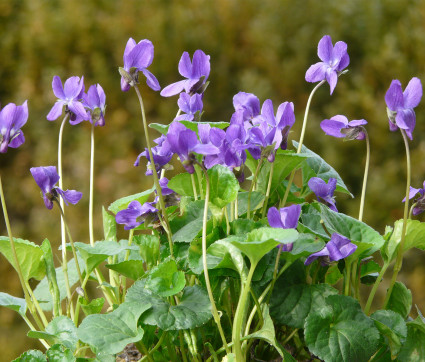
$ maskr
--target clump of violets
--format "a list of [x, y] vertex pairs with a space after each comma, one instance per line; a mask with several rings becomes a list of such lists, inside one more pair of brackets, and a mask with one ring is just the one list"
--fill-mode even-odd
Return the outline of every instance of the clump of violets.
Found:
[[27, 100], [20, 107], [12, 103], [7, 104], [0, 112], [0, 153], [6, 153], [8, 148], [9, 147], [13, 148], [17, 148], [25, 142], [25, 138], [23, 133], [21, 129], [24, 126], [28, 119], [28, 111]]
[[321, 265], [327, 265], [331, 262], [338, 261], [345, 258], [354, 253], [357, 248], [358, 247], [354, 244], [347, 238], [337, 233], [333, 233], [330, 240], [323, 249], [318, 252], [312, 254], [305, 260], [305, 265], [308, 265], [318, 258], [321, 258]]
[[348, 121], [347, 117], [340, 115], [336, 115], [330, 119], [326, 119], [321, 122], [320, 126], [324, 132], [328, 135], [339, 138], [344, 138], [347, 140], [355, 140], [353, 139], [362, 140], [366, 138], [365, 131], [363, 126], [367, 124], [367, 121], [363, 119], [359, 120]]
[[332, 211], [338, 212], [338, 211], [335, 205], [334, 194], [336, 187], [337, 182], [336, 178], [329, 178], [328, 183], [321, 179], [317, 177], [312, 177], [308, 182], [308, 187], [313, 191], [317, 198], [330, 208]]
[[59, 76], [53, 76], [52, 86], [53, 92], [58, 99], [50, 111], [47, 116], [47, 120], [52, 121], [56, 120], [63, 112], [63, 108], [65, 105], [65, 113], [68, 113], [70, 117], [69, 120], [70, 124], [74, 125], [90, 119], [90, 115], [86, 111], [82, 102], [85, 87], [84, 86], [84, 77], [80, 78], [76, 76], [71, 77], [66, 80], [64, 86]]
[[[412, 212], [413, 215], [418, 215], [424, 211], [425, 211], [425, 182], [424, 180], [423, 187], [424, 188], [414, 188], [410, 186], [409, 199], [410, 200], [417, 196], [415, 200], [414, 199], [414, 204]], [[403, 202], [407, 201], [404, 197]]]
[[[267, 217], [270, 226], [274, 228], [279, 228], [288, 229], [293, 228], [293, 229], [297, 228], [299, 219], [301, 212], [301, 204], [296, 204], [286, 207], [282, 208], [279, 210], [275, 207], [271, 207], [268, 212]], [[288, 252], [292, 251], [293, 243], [289, 243], [281, 246], [282, 251]]]
[[146, 82], [149, 87], [155, 91], [157, 91], [161, 88], [156, 77], [149, 71], [147, 69], [152, 63], [154, 55], [154, 47], [151, 41], [145, 39], [136, 44], [135, 39], [130, 38], [126, 45], [123, 58], [124, 67], [119, 69], [121, 76], [121, 87], [122, 91], [128, 91], [130, 87], [139, 83], [139, 72], [142, 72], [146, 78]]
[[160, 94], [164, 97], [168, 97], [176, 95], [182, 92], [183, 90], [191, 95], [195, 93], [203, 93], [204, 87], [210, 72], [210, 56], [205, 54], [202, 50], [196, 50], [193, 56], [192, 62], [188, 52], [184, 52], [179, 62], [178, 69], [179, 73], [186, 79], [170, 84], [163, 89]]
[[30, 169], [30, 171], [34, 179], [41, 190], [45, 205], [49, 209], [53, 209], [53, 201], [58, 201], [59, 196], [63, 199], [66, 205], [68, 205], [68, 202], [72, 204], [77, 204], [80, 200], [82, 196], [82, 193], [74, 190], [68, 190], [64, 191], [55, 185], [59, 180], [59, 176], [55, 166], [49, 166], [45, 167], [41, 166], [42, 167], [34, 167]]
[[330, 94], [332, 94], [336, 86], [339, 73], [341, 72], [349, 65], [350, 59], [347, 52], [347, 44], [342, 41], [337, 41], [333, 47], [330, 35], [326, 35], [319, 41], [318, 48], [318, 55], [321, 60], [321, 62], [314, 64], [307, 70], [305, 77], [305, 81], [314, 83], [326, 80], [330, 86]]
[[139, 201], [135, 200], [135, 201], [130, 202], [127, 208], [118, 212], [116, 215], [116, 222], [119, 224], [124, 224], [124, 229], [127, 230], [133, 229], [139, 226], [144, 223], [151, 218], [153, 218], [157, 215], [158, 209], [156, 209], [153, 202], [145, 202], [142, 206]]
[[418, 105], [422, 97], [422, 86], [421, 82], [418, 78], [414, 77], [409, 82], [404, 91], [399, 80], [393, 80], [385, 96], [385, 99], [387, 107], [387, 113], [389, 120], [389, 126], [391, 131], [395, 131], [400, 128], [405, 130], [408, 137], [412, 140], [412, 135], [416, 122], [416, 117], [413, 109]]
[[87, 93], [83, 95], [83, 104], [89, 112], [90, 116], [90, 122], [96, 126], [105, 126], [105, 121], [104, 116], [106, 108], [106, 97], [103, 88], [98, 84], [96, 85], [92, 85], [89, 89]]

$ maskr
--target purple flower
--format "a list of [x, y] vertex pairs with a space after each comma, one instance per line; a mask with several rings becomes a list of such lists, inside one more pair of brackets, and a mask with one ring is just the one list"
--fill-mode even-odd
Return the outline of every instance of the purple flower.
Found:
[[[180, 199], [178, 195], [175, 192], [175, 191], [169, 188], [168, 185], [169, 180], [165, 177], [163, 177], [159, 180], [159, 184], [161, 188], [161, 192], [163, 196], [165, 205], [165, 207], [169, 207], [172, 206], [177, 205]], [[154, 202], [154, 203], [158, 203], [159, 199], [159, 196], [156, 196]], [[155, 193], [157, 193], [156, 191], [155, 189]]]
[[342, 41], [338, 41], [333, 47], [330, 35], [326, 35], [319, 41], [318, 48], [318, 56], [323, 61], [310, 66], [306, 73], [305, 78], [307, 82], [311, 82], [313, 83], [325, 80], [330, 84], [330, 94], [332, 94], [337, 83], [338, 77], [338, 73], [348, 66], [350, 61], [347, 51], [347, 44]]
[[179, 121], [183, 120], [190, 121], [194, 120], [194, 116], [197, 112], [201, 112], [203, 108], [202, 95], [196, 93], [191, 96], [187, 93], [181, 93], [178, 101], [178, 105], [181, 111], [185, 113], [175, 118], [175, 121]]
[[328, 263], [331, 262], [337, 261], [347, 257], [355, 252], [358, 247], [347, 238], [337, 233], [333, 233], [330, 240], [321, 251], [312, 254], [305, 260], [305, 265], [308, 265], [321, 256], [322, 261], [322, 265], [330, 264]]
[[47, 120], [52, 121], [56, 120], [62, 113], [63, 108], [65, 105], [65, 112], [70, 113], [70, 124], [74, 125], [86, 120], [90, 120], [90, 115], [86, 111], [81, 101], [84, 93], [84, 77], [80, 78], [76, 76], [67, 79], [62, 87], [62, 82], [59, 76], [53, 76], [52, 88], [55, 95], [58, 99], [47, 116]]
[[419, 104], [422, 96], [422, 86], [421, 82], [418, 78], [414, 77], [409, 82], [404, 92], [403, 91], [399, 80], [393, 80], [385, 96], [385, 100], [387, 105], [387, 112], [389, 119], [390, 130], [395, 131], [399, 128], [404, 129], [409, 138], [412, 139], [412, 133], [414, 129], [416, 121], [415, 113], [413, 109]]
[[0, 112], [0, 153], [6, 153], [8, 148], [9, 147], [13, 148], [17, 148], [25, 142], [25, 138], [23, 133], [20, 128], [27, 122], [28, 116], [28, 111], [27, 100], [20, 107], [12, 103], [7, 104]]
[[68, 202], [75, 205], [79, 202], [82, 196], [82, 193], [74, 190], [68, 190], [64, 191], [55, 185], [59, 180], [59, 176], [57, 173], [55, 166], [49, 166], [45, 167], [34, 167], [30, 169], [30, 171], [37, 184], [40, 188], [42, 192], [45, 205], [49, 209], [53, 209], [53, 200], [57, 200], [59, 196], [63, 199], [66, 205], [68, 205]]
[[164, 97], [169, 97], [178, 94], [184, 90], [186, 93], [193, 94], [202, 89], [203, 86], [208, 78], [210, 71], [210, 56], [206, 55], [202, 50], [196, 50], [193, 56], [193, 61], [191, 62], [188, 52], [184, 52], [179, 62], [178, 68], [179, 72], [185, 79], [169, 85], [162, 90], [160, 94]]
[[90, 122], [97, 126], [104, 126], [105, 124], [104, 116], [106, 107], [106, 97], [103, 88], [98, 84], [96, 85], [92, 85], [89, 89], [87, 93], [83, 95], [83, 105], [89, 110], [90, 116]]
[[[292, 228], [294, 229], [298, 226], [298, 222], [301, 212], [301, 205], [296, 204], [286, 207], [282, 208], [279, 210], [275, 207], [271, 207], [268, 212], [267, 218], [270, 226], [274, 228], [279, 228], [288, 229]], [[287, 252], [292, 251], [293, 243], [281, 245], [282, 251]]]
[[242, 123], [248, 120], [252, 120], [252, 119], [260, 114], [260, 103], [259, 99], [255, 95], [251, 93], [240, 92], [233, 97], [233, 103], [235, 111], [234, 115], [232, 117], [231, 123], [238, 122], [240, 119]]
[[[166, 136], [162, 135], [153, 141], [157, 143], [157, 145], [151, 149], [153, 155], [155, 167], [158, 174], [166, 164], [167, 165], [171, 159], [173, 155], [173, 153], [170, 148], [170, 145], [168, 141]], [[147, 158], [148, 161], [147, 168], [145, 175], [152, 175], [153, 173], [151, 166], [150, 158], [149, 153], [147, 148], [144, 149], [146, 150], [139, 154], [133, 166], [139, 166], [140, 160], [142, 156]]]
[[136, 44], [135, 39], [130, 38], [126, 45], [123, 58], [124, 63], [124, 67], [119, 69], [121, 76], [121, 87], [122, 91], [128, 91], [133, 84], [138, 84], [138, 72], [142, 72], [146, 78], [147, 85], [156, 92], [161, 88], [156, 77], [149, 71], [146, 68], [150, 66], [153, 60], [154, 54], [154, 47], [151, 41], [145, 39]]
[[[416, 216], [425, 211], [425, 181], [424, 181], [422, 190], [421, 188], [417, 189], [410, 186], [409, 199], [409, 200], [413, 198], [418, 194], [419, 194], [417, 198], [414, 201], [414, 205], [415, 205], [413, 209], [412, 214]], [[407, 201], [404, 197], [403, 202]]]
[[338, 211], [335, 205], [334, 194], [336, 188], [337, 180], [334, 178], [329, 178], [328, 183], [321, 179], [317, 177], [312, 177], [308, 182], [309, 187], [315, 194], [317, 198], [322, 200], [332, 211], [338, 212]]
[[154, 206], [154, 203], [150, 202], [146, 202], [142, 206], [139, 201], [135, 200], [135, 201], [130, 202], [127, 208], [118, 212], [116, 215], [116, 222], [119, 224], [124, 224], [124, 230], [134, 229], [143, 223], [150, 217], [154, 217], [158, 211]]
[[349, 140], [357, 139], [362, 141], [365, 137], [365, 131], [363, 126], [367, 124], [367, 121], [363, 119], [361, 120], [355, 120], [348, 122], [348, 120], [345, 116], [341, 115], [336, 115], [330, 119], [326, 119], [322, 121], [320, 125], [323, 131], [328, 135], [339, 138], [345, 138]]

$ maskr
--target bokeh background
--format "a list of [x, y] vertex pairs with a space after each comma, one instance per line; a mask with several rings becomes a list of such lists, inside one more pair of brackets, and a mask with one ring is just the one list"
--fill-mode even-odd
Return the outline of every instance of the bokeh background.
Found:
[[[59, 244], [59, 213], [45, 209], [37, 187], [29, 172], [30, 167], [57, 164], [57, 142], [60, 120], [49, 122], [45, 118], [55, 101], [51, 88], [52, 77], [57, 74], [64, 80], [72, 75], [84, 76], [86, 88], [95, 83], [101, 84], [107, 95], [106, 127], [96, 129], [95, 234], [98, 239], [102, 238], [101, 205], [108, 205], [117, 198], [147, 189], [152, 181], [144, 176], [144, 167], [135, 168], [132, 163], [145, 146], [139, 108], [134, 92], [121, 93], [118, 70], [128, 38], [151, 40], [155, 47], [155, 57], [150, 69], [164, 86], [181, 79], [176, 68], [182, 52], [201, 49], [211, 56], [210, 84], [204, 99], [204, 120], [229, 121], [233, 109], [232, 96], [240, 91], [255, 93], [262, 101], [270, 97], [276, 106], [284, 101], [294, 101], [297, 121], [290, 138], [298, 139], [305, 105], [313, 85], [305, 82], [304, 75], [309, 66], [317, 61], [317, 43], [323, 35], [330, 34], [333, 41], [344, 40], [347, 44], [351, 61], [348, 73], [340, 78], [334, 94], [330, 97], [328, 85], [321, 87], [313, 100], [305, 144], [324, 157], [340, 174], [356, 198], [337, 197], [338, 209], [357, 217], [361, 189], [365, 151], [364, 142], [344, 142], [324, 135], [319, 126], [320, 120], [344, 113], [349, 119], [366, 119], [371, 140], [371, 167], [364, 220], [380, 232], [402, 216], [402, 201], [405, 185], [405, 155], [401, 134], [389, 132], [384, 97], [392, 79], [399, 79], [405, 87], [413, 75], [425, 80], [425, 0], [357, 0], [353, 1], [315, 0], [223, 0], [205, 1], [129, 0], [121, 1], [103, 0], [81, 1], [49, 0], [0, 0], [0, 101], [3, 106], [11, 102], [21, 104], [28, 99], [30, 117], [24, 128], [26, 143], [18, 150], [11, 149], [0, 157], [0, 168], [14, 235], [38, 243], [46, 237], [55, 245]], [[88, 241], [88, 198], [90, 125], [85, 123], [75, 126], [66, 125], [64, 137], [64, 187], [84, 192], [84, 198], [77, 206], [66, 208], [75, 240]], [[11, 360], [27, 349], [38, 346], [37, 342], [26, 337], [27, 328], [18, 315], [1, 308], [0, 313], [0, 361]], [[425, 312], [425, 254], [420, 251], [411, 251], [400, 277], [413, 291], [414, 301]], [[413, 168], [412, 185], [419, 188], [425, 178], [425, 107], [423, 102], [416, 110], [417, 124], [411, 145]], [[142, 89], [149, 122], [170, 123], [177, 110], [177, 97], [163, 98], [143, 84]], [[18, 296], [22, 294], [17, 276], [4, 258], [0, 255], [0, 290]], [[0, 221], [0, 235], [6, 235], [5, 225]]]

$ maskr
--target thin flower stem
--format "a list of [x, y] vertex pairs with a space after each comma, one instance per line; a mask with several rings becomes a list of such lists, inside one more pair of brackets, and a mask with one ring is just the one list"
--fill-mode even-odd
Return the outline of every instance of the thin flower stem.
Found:
[[[303, 143], [306, 130], [307, 123], [309, 111], [313, 95], [314, 95], [317, 90], [321, 85], [325, 83], [325, 80], [323, 80], [317, 84], [313, 89], [308, 99], [305, 111], [302, 128], [297, 150], [297, 154], [301, 153]], [[285, 206], [289, 193], [294, 178], [295, 172], [297, 170], [293, 170], [290, 175], [290, 176], [287, 187], [285, 192], [284, 197], [281, 202], [279, 207], [281, 208]]]
[[297, 333], [298, 329], [299, 328], [295, 328], [292, 332], [281, 344], [283, 346], [285, 346], [294, 336]]
[[[25, 315], [21, 315], [24, 320], [29, 327], [31, 331], [36, 331], [36, 329], [30, 321]], [[44, 339], [39, 339], [40, 343], [46, 348], [47, 351], [50, 347], [50, 346]]]
[[273, 277], [271, 283], [270, 289], [270, 293], [268, 294], [267, 303], [269, 302], [272, 294], [277, 277], [277, 271], [279, 264], [280, 257], [282, 252], [282, 247], [279, 247], [278, 250], [277, 256], [276, 256], [274, 269], [273, 273]]
[[275, 163], [273, 162], [271, 165], [269, 176], [268, 186], [267, 187], [264, 203], [262, 213], [262, 218], [264, 218], [265, 217], [268, 203], [268, 201], [270, 194], [272, 181], [274, 168]]
[[[73, 320], [75, 325], [78, 326], [79, 312], [81, 304], [80, 302], [80, 298], [77, 297], [77, 303], [76, 305], [74, 318]], [[82, 287], [84, 291], [85, 288], [85, 284], [86, 285], [88, 280], [90, 276], [90, 274], [88, 273], [86, 274], [81, 287]]]
[[161, 189], [159, 182], [155, 164], [151, 147], [151, 144], [149, 135], [147, 122], [145, 114], [144, 106], [142, 97], [138, 87], [136, 84], [133, 85], [140, 103], [142, 116], [143, 124], [147, 146], [150, 160], [153, 172], [152, 172], [154, 180], [154, 184], [159, 198], [159, 202], [160, 206], [166, 226], [165, 230], [168, 238], [171, 257], [174, 258], [173, 251], [173, 243], [171, 235], [171, 231], [169, 223], [165, 205]]
[[93, 220], [93, 201], [94, 195], [93, 195], [94, 173], [94, 130], [95, 126], [93, 122], [92, 124], [91, 129], [91, 142], [90, 163], [90, 181], [89, 194], [90, 192], [89, 201], [89, 227], [90, 245], [94, 247], [94, 241]]
[[230, 349], [228, 349], [225, 335], [221, 325], [220, 318], [214, 299], [211, 287], [208, 270], [207, 259], [207, 231], [208, 211], [208, 207], [210, 191], [210, 182], [208, 174], [205, 168], [199, 165], [203, 171], [205, 176], [206, 182], [205, 200], [203, 217], [202, 238], [202, 257], [204, 274], [206, 287], [211, 304], [212, 312], [214, 320], [217, 325], [222, 340], [228, 354], [230, 353]]
[[364, 208], [364, 204], [366, 191], [366, 187], [368, 178], [368, 174], [370, 161], [370, 143], [368, 134], [365, 128], [363, 126], [362, 128], [365, 135], [366, 149], [366, 155], [365, 168], [363, 182], [361, 198], [360, 202], [359, 217], [359, 221], [362, 221]]
[[25, 285], [30, 295], [36, 309], [43, 323], [43, 324], [45, 328], [48, 324], [47, 318], [46, 317], [37, 300], [28, 282], [29, 281], [25, 281]]
[[411, 219], [412, 219], [413, 211], [414, 208], [416, 207], [417, 203], [416, 201], [415, 204], [414, 202], [410, 208], [409, 213], [409, 214], [408, 218]]
[[370, 293], [364, 309], [364, 313], [367, 315], [369, 314], [371, 306], [377, 290], [384, 275], [389, 265], [389, 263], [385, 263], [382, 268], [374, 284]]
[[138, 361], [141, 362], [142, 362], [146, 360], [147, 359], [151, 359], [150, 355], [156, 351], [162, 344], [167, 333], [168, 332], [164, 331], [163, 332], [157, 343], [152, 349], [148, 351], [148, 354], [143, 357]]
[[263, 161], [263, 159], [261, 158], [258, 164], [252, 180], [249, 191], [248, 195], [247, 204], [247, 219], [250, 219], [251, 199], [251, 195], [258, 177], [259, 172]]
[[196, 187], [196, 184], [194, 174], [191, 174], [191, 180], [194, 196], [194, 200], [197, 200], [198, 198]]
[[227, 235], [230, 235], [230, 228], [229, 217], [227, 209], [227, 204], [224, 208], [224, 215], [226, 223], [226, 229]]
[[411, 163], [409, 146], [407, 136], [405, 130], [400, 129], [405, 144], [406, 156], [407, 172], [406, 179], [406, 193], [404, 207], [404, 213], [402, 229], [401, 238], [397, 252], [397, 256], [389, 289], [388, 289], [384, 303], [384, 309], [386, 308], [399, 272], [401, 270], [403, 258], [405, 240], [407, 225], [408, 216], [409, 210], [409, 198], [411, 179]]
[[349, 296], [350, 294], [351, 276], [351, 274], [352, 262], [346, 262], [345, 274], [345, 278], [344, 282], [345, 282], [344, 294], [345, 296]]
[[[125, 276], [122, 276], [121, 280], [122, 290], [123, 288], [122, 293], [123, 299], [125, 298], [127, 285]], [[134, 231], [134, 229], [130, 229], [129, 233], [128, 246], [131, 246], [133, 241]], [[127, 250], [124, 261], [128, 261], [128, 259], [130, 254], [130, 250]]]

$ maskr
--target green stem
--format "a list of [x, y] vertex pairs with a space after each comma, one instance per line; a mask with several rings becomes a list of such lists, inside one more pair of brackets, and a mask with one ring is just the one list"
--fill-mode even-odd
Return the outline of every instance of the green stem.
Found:
[[351, 271], [352, 262], [346, 260], [345, 277], [345, 281], [344, 279], [345, 284], [344, 293], [345, 296], [349, 296], [350, 295], [350, 291]]
[[295, 328], [292, 332], [281, 344], [282, 346], [286, 346], [284, 345], [287, 344], [294, 336], [296, 334], [298, 330], [298, 328]]
[[[59, 188], [63, 190], [63, 182], [62, 161], [62, 157], [63, 133], [65, 124], [69, 117], [69, 113], [67, 112], [64, 117], [61, 124], [59, 132], [58, 141], [58, 173], [59, 179], [58, 184]], [[61, 217], [61, 239], [62, 247], [67, 244], [66, 243], [66, 235], [64, 222]], [[59, 200], [62, 210], [64, 210], [64, 202], [62, 198]], [[70, 294], [68, 296], [68, 289], [67, 292], [68, 297], [70, 297]], [[70, 289], [69, 292], [70, 293]]]
[[46, 317], [37, 300], [28, 282], [29, 281], [25, 281], [25, 285], [31, 297], [31, 299], [45, 327], [48, 325], [48, 322]]
[[[25, 315], [21, 315], [24, 320], [29, 327], [31, 331], [36, 331], [36, 329], [30, 321]], [[50, 347], [50, 346], [44, 339], [39, 339], [40, 343], [46, 348], [47, 351]]]
[[272, 180], [274, 168], [274, 161], [271, 165], [269, 176], [268, 186], [266, 192], [263, 208], [262, 213], [262, 218], [264, 218], [266, 214], [267, 207], [271, 189]]
[[156, 345], [150, 350], [148, 352], [145, 356], [141, 358], [139, 362], [145, 361], [147, 359], [151, 359], [150, 355], [159, 349], [159, 348], [162, 344], [167, 333], [168, 332], [163, 331], [163, 332]]
[[251, 282], [257, 263], [252, 263], [246, 281], [242, 283], [242, 288], [239, 300], [235, 314], [233, 327], [232, 334], [232, 340], [234, 344], [232, 350], [236, 357], [236, 361], [245, 361], [245, 359], [242, 351], [241, 340], [241, 336], [243, 325], [243, 321], [247, 304], [248, 296]]
[[180, 352], [182, 356], [183, 361], [186, 362], [187, 362], [187, 358], [185, 349], [184, 344], [183, 334], [181, 330], [178, 331], [179, 336], [180, 346]]
[[411, 219], [412, 219], [413, 209], [416, 207], [417, 203], [415, 203], [417, 202], [413, 203], [411, 207], [410, 206], [409, 214], [408, 218]]
[[169, 223], [165, 205], [161, 189], [159, 182], [155, 164], [152, 152], [151, 145], [145, 113], [142, 97], [139, 90], [137, 85], [134, 83], [134, 88], [138, 97], [141, 108], [142, 117], [147, 147], [152, 168], [152, 172], [154, 180], [154, 184], [159, 198], [159, 202], [160, 206], [166, 226], [165, 230], [167, 235], [170, 251], [171, 257], [174, 258], [173, 251], [173, 243], [171, 235], [171, 231]]
[[[306, 130], [307, 123], [309, 111], [312, 99], [313, 96], [319, 87], [323, 84], [324, 84], [325, 80], [319, 82], [313, 89], [308, 99], [305, 111], [302, 127], [302, 129], [299, 141], [297, 150], [297, 154], [301, 153], [301, 151], [303, 143]], [[281, 208], [285, 206], [294, 177], [295, 173], [296, 170], [293, 170], [290, 175], [290, 176], [287, 187], [285, 192], [284, 197], [281, 202], [279, 207]]]
[[253, 179], [251, 183], [248, 195], [247, 204], [247, 219], [250, 219], [251, 199], [251, 196], [253, 189], [258, 177], [259, 171], [261, 167], [263, 160], [264, 159], [260, 159], [253, 177]]
[[384, 303], [384, 309], [386, 308], [399, 272], [401, 270], [403, 258], [405, 238], [406, 234], [408, 214], [409, 210], [409, 196], [411, 180], [411, 163], [409, 146], [407, 136], [405, 130], [400, 129], [405, 145], [406, 155], [407, 172], [406, 179], [406, 193], [404, 207], [404, 212], [403, 223], [402, 227], [401, 240], [397, 252], [397, 256], [389, 289], [388, 289]]
[[367, 315], [369, 314], [371, 306], [377, 290], [384, 275], [389, 265], [389, 263], [385, 263], [382, 268], [374, 284], [370, 293], [364, 309], [364, 313]]
[[[214, 320], [217, 325], [224, 346], [227, 346], [227, 343], [225, 335], [221, 325], [220, 318], [214, 299], [211, 287], [208, 270], [207, 259], [207, 231], [208, 211], [208, 207], [210, 191], [210, 182], [208, 174], [206, 170], [200, 165], [200, 166], [204, 173], [206, 181], [205, 201], [204, 208], [203, 218], [202, 237], [202, 254], [203, 268], [206, 286], [208, 294], [211, 304], [212, 312]], [[225, 352], [230, 353], [227, 347]]]
[[93, 195], [94, 173], [94, 127], [95, 127], [94, 123], [92, 123], [91, 132], [91, 143], [90, 164], [90, 183], [89, 194], [90, 192], [89, 201], [89, 227], [90, 245], [94, 247], [94, 241], [93, 220], [93, 201], [94, 195]]
[[273, 273], [273, 277], [271, 283], [270, 289], [270, 293], [268, 294], [267, 303], [269, 302], [272, 294], [277, 277], [277, 271], [279, 264], [280, 257], [282, 252], [282, 247], [279, 247], [278, 250], [277, 256], [276, 256], [274, 269]]
[[364, 208], [364, 204], [366, 191], [366, 186], [368, 178], [368, 174], [370, 161], [370, 143], [368, 134], [365, 128], [363, 126], [362, 128], [365, 135], [366, 149], [366, 155], [365, 168], [363, 182], [361, 198], [360, 204], [359, 215], [359, 221], [362, 221]]
[[[80, 298], [77, 297], [77, 303], [76, 305], [74, 318], [73, 320], [75, 325], [78, 326], [79, 312], [81, 304], [80, 302]], [[88, 273], [86, 274], [81, 287], [84, 289], [82, 290], [84, 290], [90, 276], [90, 274]]]
[[191, 174], [191, 180], [194, 196], [194, 200], [197, 200], [198, 198], [196, 187], [196, 184], [194, 174]]
[[[126, 282], [126, 277], [122, 276], [121, 280], [121, 284], [123, 289], [122, 295], [124, 300], [125, 297], [127, 285]], [[128, 242], [128, 246], [131, 246], [133, 241], [134, 231], [134, 229], [130, 229]], [[130, 254], [130, 250], [127, 250], [125, 257], [125, 261], [129, 261], [128, 260]]]

